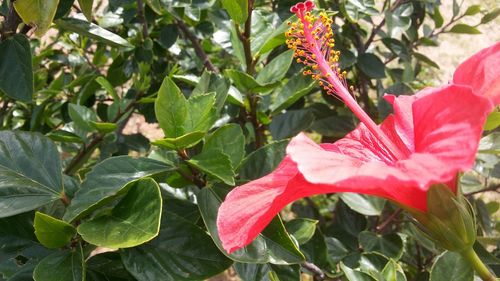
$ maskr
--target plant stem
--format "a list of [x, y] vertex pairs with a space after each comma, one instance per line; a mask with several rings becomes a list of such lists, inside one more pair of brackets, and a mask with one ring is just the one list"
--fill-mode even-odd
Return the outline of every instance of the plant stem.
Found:
[[481, 260], [476, 253], [472, 247], [469, 247], [469, 248], [465, 250], [460, 253], [473, 267], [476, 272], [483, 281], [496, 281], [496, 277]]
[[18, 14], [17, 13], [14, 7], [14, 2], [15, 1], [11, 0], [8, 14], [5, 19], [6, 20], [2, 23], [2, 27], [0, 30], [0, 41], [4, 40], [10, 36], [15, 34], [19, 25], [22, 21]]
[[199, 39], [191, 32], [186, 24], [181, 20], [177, 19], [175, 22], [184, 35], [192, 44], [196, 54], [202, 61], [206, 68], [211, 71], [217, 74], [221, 71], [215, 66], [213, 64], [206, 53], [205, 52], [200, 44]]

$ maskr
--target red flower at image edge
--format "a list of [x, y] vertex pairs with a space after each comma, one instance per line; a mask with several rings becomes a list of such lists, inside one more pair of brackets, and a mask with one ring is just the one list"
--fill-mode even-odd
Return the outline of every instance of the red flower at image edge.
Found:
[[457, 174], [472, 167], [487, 116], [500, 101], [500, 42], [479, 52], [461, 64], [456, 71], [452, 84], [438, 88], [427, 88], [411, 96], [398, 96], [386, 95], [385, 99], [393, 106], [394, 112], [377, 127], [400, 153], [393, 153], [362, 123], [342, 139], [332, 144], [316, 144], [302, 133], [292, 139], [287, 147], [286, 156], [274, 172], [261, 178], [235, 188], [227, 195], [218, 212], [217, 226], [224, 249], [230, 253], [249, 244], [286, 205], [298, 199], [312, 195], [339, 192], [352, 192], [382, 197], [396, 202], [403, 206], [426, 212], [426, 192], [432, 184], [446, 183], [455, 194]]

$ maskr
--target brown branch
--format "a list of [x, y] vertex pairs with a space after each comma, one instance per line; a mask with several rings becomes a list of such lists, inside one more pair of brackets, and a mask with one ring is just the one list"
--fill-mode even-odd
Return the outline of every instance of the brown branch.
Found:
[[[93, 153], [100, 143], [104, 140], [105, 134], [98, 133], [94, 135], [94, 136], [89, 144], [84, 144], [66, 167], [64, 170], [64, 174], [71, 175], [78, 171], [88, 158]], [[130, 102], [127, 106], [123, 111], [124, 112], [119, 112], [111, 122], [114, 123], [118, 122], [122, 117], [130, 111], [135, 109], [137, 102], [141, 97], [143, 93], [139, 93], [132, 102]], [[118, 131], [123, 130], [124, 126], [119, 126]]]
[[500, 191], [500, 184], [496, 184], [496, 185], [491, 186], [484, 189], [479, 190], [467, 193], [464, 193], [464, 196], [469, 196], [485, 192], [493, 191], [497, 192]]
[[14, 7], [14, 0], [11, 0], [9, 11], [3, 23], [2, 28], [1, 30], [0, 28], [0, 35], [1, 35], [0, 39], [4, 40], [10, 36], [14, 35], [16, 32], [18, 27], [22, 22], [22, 20], [17, 13]]
[[176, 19], [176, 23], [177, 25], [180, 29], [184, 35], [192, 44], [196, 54], [202, 61], [205, 67], [209, 70], [213, 72], [218, 74], [220, 72], [218, 68], [212, 64], [212, 63], [208, 56], [205, 52], [201, 46], [198, 38], [191, 32], [186, 24], [181, 20]]
[[399, 215], [403, 210], [404, 209], [398, 208], [397, 210], [388, 217], [380, 224], [376, 227], [377, 234], [378, 233], [383, 233], [386, 228], [391, 225], [394, 221]]
[[142, 0], [137, 0], [137, 2], [138, 16], [142, 24], [142, 28], [143, 38], [148, 38], [149, 36], [147, 20], [146, 19], [144, 9], [144, 4]]
[[325, 274], [319, 267], [312, 263], [308, 262], [304, 262], [300, 265], [304, 268], [311, 272], [315, 281], [321, 281], [325, 280], [326, 277]]

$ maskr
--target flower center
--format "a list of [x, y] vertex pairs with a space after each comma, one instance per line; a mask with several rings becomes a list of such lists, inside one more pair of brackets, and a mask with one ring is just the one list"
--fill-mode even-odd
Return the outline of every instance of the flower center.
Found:
[[297, 4], [291, 7], [290, 11], [296, 14], [299, 19], [299, 22], [288, 22], [290, 30], [285, 33], [287, 38], [286, 42], [289, 48], [294, 50], [294, 55], [298, 62], [308, 66], [308, 69], [304, 71], [304, 75], [309, 75], [318, 82], [328, 94], [338, 96], [351, 110], [377, 139], [382, 143], [388, 153], [394, 161], [406, 158], [407, 154], [402, 151], [380, 128], [357, 103], [349, 91], [345, 80], [346, 72], [341, 70], [338, 63], [340, 52], [333, 49], [335, 44], [331, 27], [333, 20], [329, 18], [325, 12], [320, 12], [318, 17], [309, 12], [315, 7], [314, 3], [310, 0]]

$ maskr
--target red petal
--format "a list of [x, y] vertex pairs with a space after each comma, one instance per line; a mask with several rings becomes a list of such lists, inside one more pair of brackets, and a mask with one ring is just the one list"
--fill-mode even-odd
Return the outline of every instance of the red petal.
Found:
[[454, 85], [450, 85], [442, 88], [434, 89], [433, 93], [419, 98], [413, 103], [412, 110], [414, 123], [415, 145], [415, 151], [418, 153], [427, 153], [436, 157], [446, 164], [441, 170], [449, 170], [450, 173], [467, 170], [473, 165], [484, 123], [493, 106], [489, 100], [481, 96], [475, 95], [470, 87]]
[[475, 94], [488, 96], [496, 105], [500, 104], [500, 42], [499, 42], [491, 46], [480, 51], [459, 65], [454, 74], [453, 82], [458, 84], [471, 86]]

